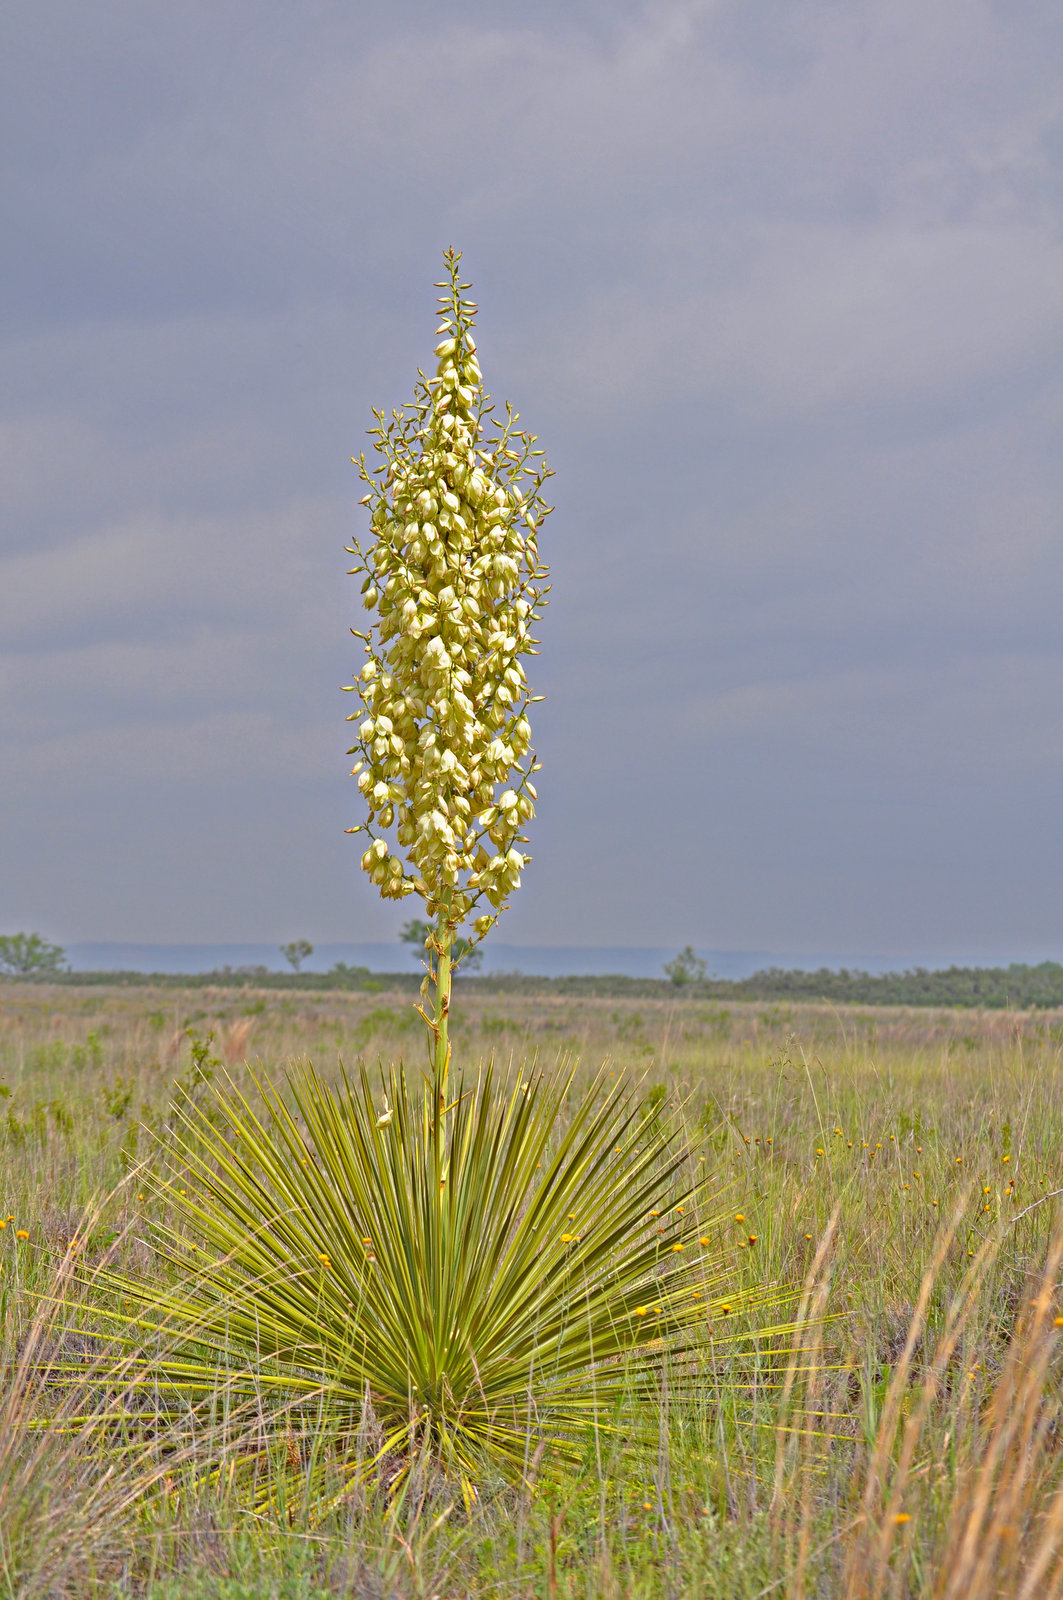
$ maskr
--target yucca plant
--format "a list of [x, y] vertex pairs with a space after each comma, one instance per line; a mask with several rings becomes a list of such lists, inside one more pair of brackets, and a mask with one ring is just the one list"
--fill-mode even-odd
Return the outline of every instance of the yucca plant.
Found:
[[[359, 560], [366, 605], [376, 618], [364, 639], [368, 659], [355, 686], [366, 707], [356, 751], [371, 843], [361, 863], [386, 898], [420, 894], [432, 919], [420, 1011], [428, 1027], [430, 1069], [424, 1090], [392, 1068], [377, 1101], [366, 1071], [332, 1089], [307, 1065], [290, 1073], [287, 1095], [259, 1077], [254, 1103], [231, 1086], [207, 1105], [185, 1099], [168, 1149], [179, 1181], [164, 1191], [177, 1223], [155, 1236], [168, 1284], [107, 1280], [134, 1309], [111, 1319], [120, 1346], [145, 1340], [157, 1350], [143, 1377], [154, 1406], [209, 1403], [213, 1386], [283, 1396], [287, 1407], [303, 1403], [328, 1419], [344, 1474], [364, 1470], [366, 1426], [378, 1431], [374, 1459], [431, 1460], [471, 1491], [485, 1469], [519, 1477], [549, 1443], [563, 1456], [585, 1448], [587, 1429], [614, 1427], [626, 1397], [644, 1398], [668, 1363], [673, 1382], [702, 1377], [697, 1354], [711, 1338], [718, 1354], [743, 1343], [731, 1320], [740, 1304], [711, 1250], [712, 1232], [681, 1121], [646, 1114], [634, 1086], [597, 1077], [578, 1095], [569, 1069], [497, 1082], [492, 1069], [452, 1071], [448, 1024], [453, 950], [461, 928], [482, 939], [521, 880], [523, 827], [534, 811], [528, 689], [521, 662], [546, 585], [536, 546], [547, 468], [512, 412], [491, 436], [458, 254], [447, 252], [438, 376], [420, 380], [413, 405], [373, 429], [383, 461], [366, 498], [375, 542]], [[769, 1315], [750, 1337], [778, 1334]]]
[[[233, 1088], [220, 1097], [225, 1131], [189, 1102], [170, 1150], [182, 1183], [162, 1188], [178, 1220], [156, 1234], [155, 1247], [171, 1270], [171, 1288], [110, 1278], [111, 1291], [136, 1305], [115, 1318], [119, 1337], [169, 1345], [143, 1380], [157, 1409], [161, 1393], [180, 1406], [209, 1398], [223, 1372], [228, 1392], [273, 1392], [330, 1417], [345, 1471], [354, 1473], [385, 1457], [405, 1464], [425, 1454], [468, 1488], [487, 1470], [520, 1477], [540, 1444], [552, 1444], [562, 1458], [581, 1451], [593, 1426], [611, 1432], [624, 1399], [646, 1399], [668, 1361], [675, 1386], [694, 1376], [698, 1352], [713, 1340], [717, 1356], [745, 1345], [735, 1314], [763, 1297], [735, 1296], [713, 1245], [715, 1222], [694, 1201], [688, 1146], [679, 1123], [648, 1118], [637, 1095], [600, 1077], [575, 1096], [570, 1071], [518, 1077], [501, 1093], [490, 1069], [457, 1091], [447, 1122], [443, 1168], [437, 1162], [434, 1096], [412, 1091], [400, 1069], [390, 1072], [381, 1114], [367, 1073], [330, 1088], [308, 1063], [292, 1072], [287, 1097], [259, 1079], [262, 1110]], [[380, 1433], [372, 1458], [354, 1461], [352, 1440], [365, 1433], [367, 1411]]]

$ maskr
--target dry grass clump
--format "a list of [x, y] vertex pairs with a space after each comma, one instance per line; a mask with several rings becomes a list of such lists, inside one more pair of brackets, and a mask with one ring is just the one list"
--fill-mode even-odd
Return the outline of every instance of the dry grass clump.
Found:
[[[832, 1575], [828, 1592], [859, 1600], [922, 1594], [941, 1600], [987, 1600], [1006, 1595], [1026, 1599], [1063, 1592], [1063, 1462], [1060, 1448], [1063, 1303], [1059, 1280], [1063, 1257], [1063, 1218], [1057, 1223], [1042, 1270], [1032, 1277], [1008, 1337], [997, 1342], [989, 1362], [969, 1360], [972, 1349], [987, 1355], [983, 1334], [987, 1278], [1006, 1242], [1003, 1230], [986, 1239], [951, 1296], [932, 1341], [925, 1339], [928, 1315], [962, 1222], [961, 1208], [942, 1226], [894, 1366], [878, 1391], [877, 1426], [862, 1439], [846, 1430], [847, 1415], [824, 1407], [823, 1341], [815, 1316], [824, 1303], [835, 1218], [820, 1244], [802, 1305], [816, 1334], [807, 1347], [803, 1390], [792, 1383], [793, 1363], [780, 1413], [772, 1510], [775, 1544], [783, 1570], [782, 1591], [794, 1600], [823, 1591], [808, 1578], [816, 1557]], [[839, 1498], [837, 1522], [825, 1541], [812, 1548], [818, 1517], [816, 1464], [822, 1469], [824, 1440], [839, 1448], [847, 1437], [853, 1441], [850, 1494]]]

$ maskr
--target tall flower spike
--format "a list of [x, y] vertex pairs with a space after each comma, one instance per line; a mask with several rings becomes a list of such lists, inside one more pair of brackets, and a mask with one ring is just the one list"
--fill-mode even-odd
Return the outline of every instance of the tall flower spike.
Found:
[[428, 942], [436, 991], [434, 1032], [437, 1075], [445, 1079], [444, 1057], [451, 949], [456, 930], [471, 919], [474, 943], [485, 936], [519, 884], [526, 860], [524, 828], [536, 805], [528, 708], [534, 699], [522, 663], [537, 652], [531, 630], [548, 595], [547, 570], [538, 557], [538, 530], [549, 509], [541, 492], [550, 472], [533, 436], [517, 428], [518, 416], [508, 405], [499, 421], [483, 388], [473, 332], [476, 309], [459, 274], [460, 252], [446, 251], [435, 377], [419, 372], [413, 402], [369, 429], [379, 461], [372, 467], [357, 457], [370, 516], [370, 541], [349, 546], [372, 623], [363, 638], [367, 660], [352, 686], [364, 708], [347, 719], [360, 722], [354, 772], [369, 814], [363, 828], [370, 838], [361, 865], [386, 899], [419, 893], [435, 926]]

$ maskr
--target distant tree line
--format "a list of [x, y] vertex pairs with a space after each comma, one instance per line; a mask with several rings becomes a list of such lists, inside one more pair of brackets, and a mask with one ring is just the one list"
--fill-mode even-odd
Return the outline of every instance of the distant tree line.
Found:
[[[933, 971], [924, 968], [874, 975], [859, 971], [821, 969], [811, 972], [770, 968], [736, 981], [703, 977], [698, 967], [683, 961], [681, 978], [634, 978], [622, 975], [578, 976], [551, 978], [505, 973], [459, 977], [471, 989], [484, 993], [547, 993], [623, 998], [666, 998], [679, 988], [686, 998], [720, 1001], [779, 1001], [846, 1004], [1001, 1009], [1063, 1008], [1063, 965], [1054, 962], [993, 968], [954, 967]], [[339, 962], [326, 972], [274, 971], [265, 967], [226, 967], [198, 974], [123, 972], [72, 972], [63, 965], [62, 951], [53, 945], [39, 962], [36, 947], [16, 946], [13, 959], [0, 939], [0, 971], [10, 980], [48, 982], [71, 986], [160, 986], [177, 989], [201, 987], [363, 991], [375, 993], [385, 988], [415, 991], [420, 981], [420, 972], [381, 973]]]
[[747, 978], [726, 982], [714, 981], [694, 987], [736, 999], [827, 1000], [841, 1003], [976, 1008], [1006, 1008], [1025, 1009], [1063, 1006], [1063, 964], [1046, 962], [1035, 965], [1016, 964], [995, 968], [957, 967], [935, 970], [920, 968], [874, 975], [859, 971], [822, 969], [812, 972], [768, 968]]
[[548, 979], [502, 975], [467, 980], [481, 989], [537, 991], [593, 996], [667, 997], [679, 991], [687, 998], [720, 1001], [779, 1001], [871, 1005], [1033, 1009], [1063, 1007], [1063, 964], [1049, 962], [993, 968], [952, 967], [935, 971], [920, 968], [877, 975], [859, 971], [820, 969], [814, 972], [768, 968], [742, 979], [701, 978], [687, 970], [678, 982], [673, 972], [661, 979], [614, 976], [576, 976]]

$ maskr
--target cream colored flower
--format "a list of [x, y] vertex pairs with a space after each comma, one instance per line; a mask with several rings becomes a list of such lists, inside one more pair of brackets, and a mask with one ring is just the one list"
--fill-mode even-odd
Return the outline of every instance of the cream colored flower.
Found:
[[527, 859], [523, 828], [536, 809], [528, 706], [533, 702], [523, 663], [537, 651], [531, 630], [546, 599], [546, 570], [537, 553], [538, 528], [549, 509], [541, 494], [549, 472], [533, 436], [519, 430], [512, 408], [497, 422], [482, 383], [472, 329], [476, 309], [459, 278], [460, 255], [448, 250], [435, 377], [420, 375], [413, 403], [371, 429], [380, 463], [372, 469], [359, 457], [370, 517], [370, 541], [349, 546], [371, 621], [364, 638], [367, 661], [350, 687], [364, 708], [347, 719], [359, 723], [354, 774], [368, 810], [369, 845], [360, 861], [385, 898], [421, 894], [429, 916], [455, 929], [471, 917], [475, 938], [485, 936], [519, 883]]

